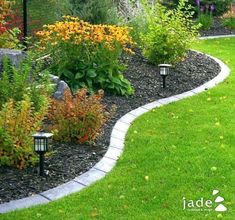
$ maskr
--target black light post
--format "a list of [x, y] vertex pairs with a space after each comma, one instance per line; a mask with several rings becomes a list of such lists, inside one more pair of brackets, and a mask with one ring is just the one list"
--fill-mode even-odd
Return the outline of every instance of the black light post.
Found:
[[39, 171], [40, 176], [44, 176], [44, 155], [48, 150], [49, 142], [49, 138], [50, 138], [54, 135], [51, 133], [47, 133], [39, 132], [32, 135], [34, 138], [34, 151], [39, 154], [40, 159], [39, 163], [40, 173]]
[[25, 50], [27, 50], [27, 44], [28, 28], [28, 8], [27, 6], [28, 0], [23, 0], [23, 45], [25, 46]]
[[166, 78], [169, 74], [171, 65], [169, 64], [160, 64], [158, 65], [160, 70], [160, 75], [162, 76], [163, 82], [163, 86], [161, 87], [165, 88], [166, 86]]

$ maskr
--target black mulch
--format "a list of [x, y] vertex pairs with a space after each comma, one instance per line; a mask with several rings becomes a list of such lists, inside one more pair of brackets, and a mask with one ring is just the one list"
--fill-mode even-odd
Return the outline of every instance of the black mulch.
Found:
[[221, 24], [221, 19], [219, 18], [215, 18], [214, 21], [214, 23], [212, 27], [208, 30], [204, 30], [200, 31], [201, 36], [211, 36], [224, 35], [228, 35], [235, 34], [235, 29], [231, 29], [224, 27], [222, 23]]
[[46, 159], [45, 169], [47, 173], [47, 177], [40, 177], [37, 173], [37, 167], [29, 168], [25, 170], [17, 170], [12, 168], [0, 167], [0, 203], [2, 203], [32, 195], [49, 189], [72, 179], [88, 170], [98, 162], [105, 153], [109, 144], [111, 130], [116, 120], [129, 111], [147, 103], [154, 101], [161, 98], [167, 97], [190, 90], [208, 81], [213, 78], [219, 73], [220, 69], [219, 65], [209, 58], [203, 55], [193, 52], [189, 52], [186, 59], [173, 68], [170, 75], [167, 79], [167, 88], [163, 89], [161, 86], [161, 78], [156, 67], [150, 64], [138, 53], [132, 58], [128, 60], [129, 66], [125, 75], [131, 82], [135, 90], [135, 95], [128, 97], [105, 96], [104, 101], [108, 108], [113, 105], [117, 105], [117, 111], [113, 117], [104, 127], [103, 134], [94, 146], [77, 145], [72, 143], [59, 144], [57, 143], [52, 146], [53, 150], [52, 156]]

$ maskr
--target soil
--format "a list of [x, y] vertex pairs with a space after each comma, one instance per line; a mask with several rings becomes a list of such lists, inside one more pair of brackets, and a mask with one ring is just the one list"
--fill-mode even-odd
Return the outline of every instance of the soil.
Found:
[[80, 145], [72, 143], [53, 143], [51, 147], [50, 157], [46, 158], [45, 163], [46, 177], [38, 176], [38, 167], [31, 167], [24, 170], [19, 170], [7, 167], [0, 167], [0, 203], [2, 203], [36, 194], [54, 187], [66, 182], [87, 171], [101, 159], [105, 153], [109, 145], [109, 141], [112, 128], [117, 120], [126, 113], [140, 106], [158, 99], [185, 92], [199, 86], [213, 78], [219, 73], [220, 69], [219, 65], [212, 59], [200, 54], [190, 51], [185, 60], [179, 63], [173, 68], [166, 80], [167, 84], [165, 89], [162, 88], [162, 80], [158, 73], [158, 68], [145, 60], [138, 51], [132, 58], [126, 58], [126, 62], [128, 62], [129, 66], [124, 75], [130, 80], [135, 90], [135, 95], [128, 97], [119, 97], [110, 95], [106, 95], [103, 101], [109, 110], [112, 105], [116, 105], [117, 111], [104, 127], [101, 136], [93, 146], [84, 145]]

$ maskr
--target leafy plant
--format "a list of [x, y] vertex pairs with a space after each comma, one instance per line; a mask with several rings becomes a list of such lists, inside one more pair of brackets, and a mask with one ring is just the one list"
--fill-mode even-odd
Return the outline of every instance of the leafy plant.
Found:
[[5, 23], [5, 19], [7, 15], [11, 12], [12, 6], [15, 2], [16, 1], [5, 0], [1, 0], [0, 3], [0, 25], [4, 25]]
[[31, 101], [33, 102], [33, 106], [36, 111], [40, 110], [41, 106], [45, 99], [46, 96], [47, 98], [50, 94], [52, 89], [50, 85], [49, 75], [48, 71], [41, 72], [40, 65], [34, 64], [32, 58], [29, 57], [22, 62], [19, 67], [12, 66], [9, 59], [5, 57], [3, 60], [3, 71], [0, 75], [0, 110], [2, 105], [12, 99], [17, 102], [23, 100], [25, 93], [29, 96]]
[[92, 25], [77, 18], [68, 16], [64, 16], [65, 21], [55, 23], [55, 24], [45, 26], [43, 31], [37, 33], [41, 40], [40, 43], [42, 51], [50, 54], [53, 60], [53, 64], [52, 68], [54, 73], [57, 72], [61, 79], [64, 79], [75, 93], [77, 89], [85, 86], [92, 92], [99, 89], [103, 89], [106, 91], [123, 95], [129, 95], [133, 93], [133, 90], [128, 80], [126, 80], [122, 74], [122, 73], [126, 67], [118, 60], [123, 53], [133, 53], [130, 47], [134, 44], [129, 34], [129, 28], [125, 27], [120, 27], [109, 25]]
[[229, 17], [231, 18], [224, 18], [222, 21], [223, 25], [228, 28], [233, 29], [235, 29], [235, 18], [233, 17]]
[[[203, 12], [207, 12], [211, 10], [211, 6], [213, 9], [213, 13], [211, 13], [215, 16], [220, 16], [227, 12], [230, 6], [230, 4], [234, 1], [232, 0], [189, 0], [187, 4], [189, 4], [193, 6], [193, 8], [192, 8], [196, 14], [194, 15], [197, 15], [200, 11]], [[179, 0], [170, 0], [166, 2], [171, 6], [174, 5], [176, 6], [178, 4]]]
[[145, 0], [144, 4], [143, 17], [146, 21], [146, 27], [143, 32], [140, 32], [141, 46], [144, 55], [148, 60], [154, 64], [167, 63], [174, 64], [183, 59], [192, 42], [195, 40], [198, 35], [197, 31], [199, 27], [198, 25], [194, 25], [192, 19], [191, 21], [192, 15], [190, 11], [190, 7], [186, 6], [186, 0], [180, 0], [178, 5], [176, 9], [171, 10], [167, 10], [166, 7], [158, 3], [154, 5], [149, 5]]
[[209, 30], [212, 26], [214, 22], [213, 15], [212, 17], [211, 13], [207, 14], [209, 13], [202, 13], [201, 15], [200, 13], [196, 21], [197, 24], [200, 24], [200, 29], [205, 30]]
[[76, 16], [80, 17], [80, 18], [93, 24], [116, 24], [119, 22], [119, 18], [116, 6], [112, 0], [91, 0], [93, 1], [87, 0], [70, 0], [71, 4], [71, 10], [73, 15]]
[[0, 165], [13, 166], [22, 169], [31, 164], [35, 162], [35, 157], [32, 146], [33, 146], [33, 143], [31, 135], [36, 131], [40, 129], [43, 120], [47, 112], [48, 104], [48, 100], [44, 98], [44, 102], [41, 102], [40, 109], [39, 111], [35, 111], [32, 101], [28, 95], [24, 95], [21, 101], [14, 101], [13, 99], [9, 99], [2, 107], [0, 114]]
[[18, 38], [19, 34], [20, 34], [20, 30], [18, 28], [8, 29], [4, 28], [6, 27], [2, 27], [2, 32], [0, 34], [0, 48], [6, 48], [13, 49], [20, 48], [22, 47]]
[[0, 48], [10, 48], [10, 49], [14, 48], [19, 48], [21, 47], [20, 42], [18, 38], [20, 33], [20, 31], [17, 27], [13, 27], [9, 28], [8, 25], [8, 18], [9, 14], [13, 13], [12, 8], [15, 3], [15, 1], [2, 0], [0, 3]]
[[89, 141], [93, 141], [98, 135], [100, 130], [106, 119], [105, 114], [105, 107], [101, 104], [101, 100], [104, 92], [100, 90], [98, 93], [87, 97], [87, 89], [82, 89], [72, 96], [70, 91], [65, 91], [63, 100], [53, 100], [51, 106], [49, 113], [49, 118], [52, 124], [51, 128], [49, 129], [53, 131], [55, 139], [63, 141], [76, 141], [82, 143]]

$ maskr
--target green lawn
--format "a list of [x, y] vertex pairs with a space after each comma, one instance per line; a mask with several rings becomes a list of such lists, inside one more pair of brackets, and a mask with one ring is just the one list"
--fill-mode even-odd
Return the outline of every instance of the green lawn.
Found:
[[[112, 220], [125, 219], [160, 219], [164, 220], [205, 219], [235, 219], [235, 100], [235, 78], [234, 74], [235, 68], [235, 38], [201, 41], [195, 48], [213, 55], [225, 61], [232, 70], [231, 76], [224, 83], [209, 91], [197, 96], [165, 106], [150, 112], [137, 119], [129, 131], [125, 146], [125, 151], [114, 170], [104, 179], [83, 191], [52, 203], [8, 214], [0, 215], [0, 219], [48, 219], [52, 220], [59, 219], [108, 219]], [[214, 211], [208, 212], [195, 212], [183, 209], [182, 202], [183, 197], [194, 200], [202, 198], [209, 199], [214, 198], [211, 194], [214, 189], [220, 190], [220, 196], [225, 198], [224, 205], [228, 208], [227, 212], [220, 214]]]

